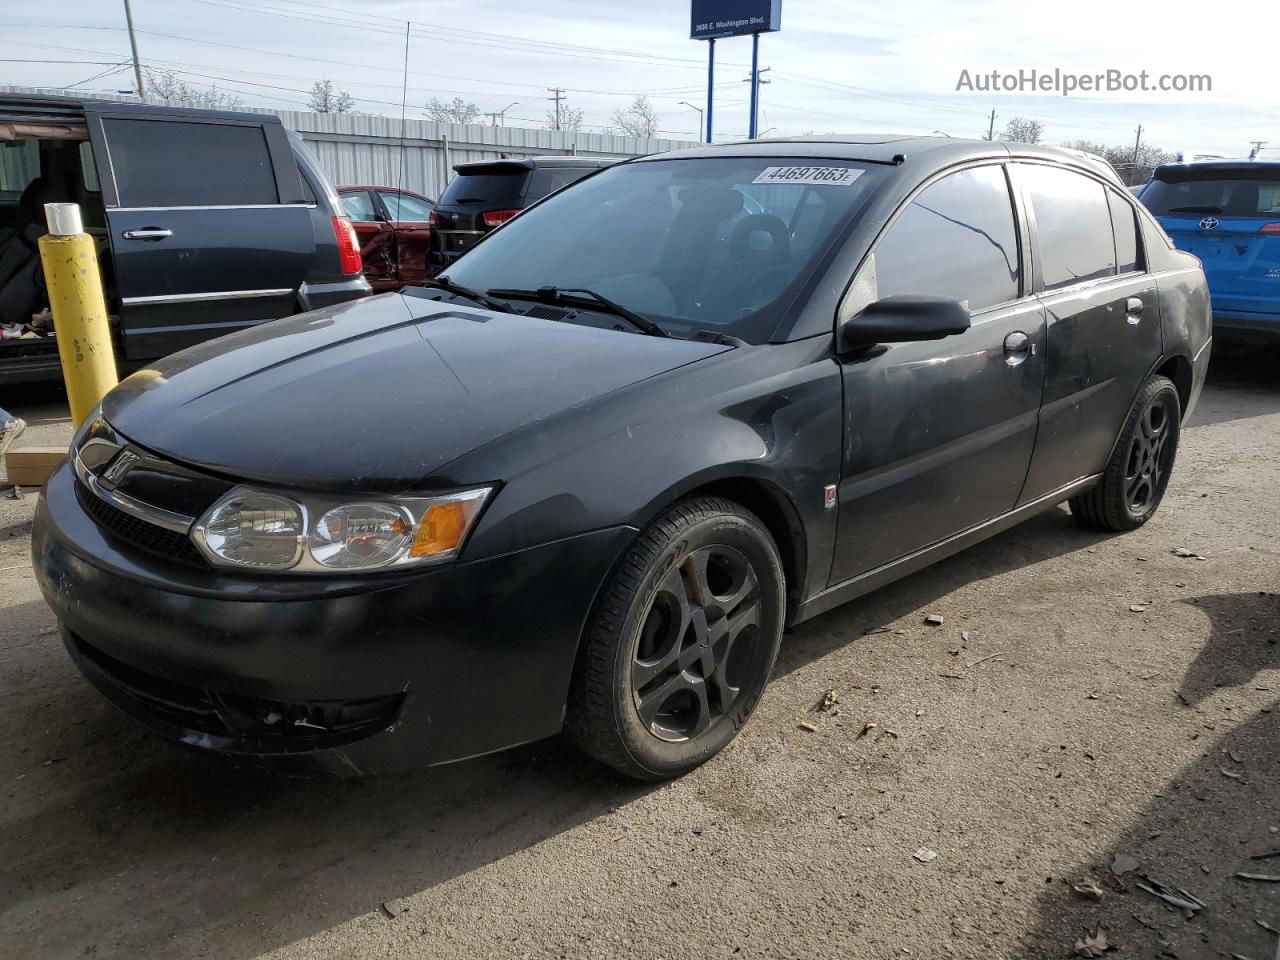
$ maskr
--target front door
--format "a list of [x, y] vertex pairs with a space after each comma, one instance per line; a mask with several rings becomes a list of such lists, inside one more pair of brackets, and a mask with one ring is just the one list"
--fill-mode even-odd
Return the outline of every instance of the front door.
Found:
[[418, 283], [429, 276], [428, 258], [431, 242], [430, 216], [435, 206], [425, 198], [402, 192], [382, 190], [379, 195], [395, 234], [396, 242], [396, 275], [400, 285]]
[[964, 333], [933, 342], [887, 344], [843, 358], [845, 432], [837, 546], [831, 584], [841, 583], [1010, 511], [1019, 498], [1033, 451], [1043, 382], [1044, 310], [1024, 286], [1017, 217], [1003, 165], [990, 163], [949, 174], [925, 187], [899, 212], [864, 263], [852, 290], [866, 302], [897, 294], [935, 294], [968, 301], [972, 327]]
[[155, 109], [104, 103], [85, 107], [101, 187], [112, 253], [123, 353], [127, 359], [152, 359], [217, 335], [296, 312], [296, 294], [315, 258], [314, 233], [294, 157], [283, 128], [275, 118], [212, 118], [195, 110], [157, 113]]
[[1067, 168], [1043, 164], [1017, 163], [1011, 168], [1028, 201], [1028, 213], [1036, 256], [1038, 289], [1047, 313], [1046, 379], [1037, 446], [1023, 495], [1024, 502], [1044, 496], [1076, 480], [1102, 472], [1135, 397], [1163, 350], [1156, 280], [1146, 271], [1132, 202], [1120, 190]]

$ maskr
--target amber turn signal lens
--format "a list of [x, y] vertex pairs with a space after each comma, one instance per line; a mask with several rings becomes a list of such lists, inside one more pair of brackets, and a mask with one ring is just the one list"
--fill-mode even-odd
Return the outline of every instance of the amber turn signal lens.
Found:
[[441, 554], [457, 548], [465, 535], [468, 524], [468, 511], [472, 504], [460, 501], [433, 504], [420, 521], [410, 555], [415, 558]]

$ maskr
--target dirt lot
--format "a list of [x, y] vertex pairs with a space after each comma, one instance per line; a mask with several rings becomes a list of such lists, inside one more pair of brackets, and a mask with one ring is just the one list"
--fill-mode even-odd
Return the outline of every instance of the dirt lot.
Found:
[[[1238, 872], [1280, 876], [1280, 840], [1280, 378], [1274, 361], [1219, 362], [1183, 444], [1171, 489], [1158, 518], [1137, 534], [1115, 537], [1079, 533], [1061, 509], [797, 630], [788, 637], [774, 683], [742, 737], [717, 760], [681, 781], [655, 788], [627, 785], [555, 742], [410, 776], [378, 780], [294, 781], [242, 770], [152, 739], [110, 708], [70, 667], [29, 571], [29, 531], [34, 498], [0, 501], [0, 956], [17, 958], [626, 957], [1057, 958], [1075, 956], [1074, 942], [1101, 924], [1115, 957], [1273, 958], [1280, 924], [1280, 884], [1236, 878]], [[1207, 906], [1185, 916], [1138, 887], [1144, 875], [1190, 892]], [[66, 422], [38, 424], [36, 442], [68, 435]], [[810, 712], [830, 687], [839, 712]], [[23, 415], [61, 416], [53, 405], [23, 407]], [[1091, 879], [1101, 899], [1071, 889]]]

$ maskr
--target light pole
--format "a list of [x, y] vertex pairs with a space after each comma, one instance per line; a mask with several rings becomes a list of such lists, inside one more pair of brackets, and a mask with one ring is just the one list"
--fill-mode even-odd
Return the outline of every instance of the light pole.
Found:
[[699, 139], [701, 139], [703, 128], [702, 119], [704, 115], [704, 109], [694, 105], [686, 101], [680, 101], [680, 104], [688, 107], [698, 112], [699, 116]]

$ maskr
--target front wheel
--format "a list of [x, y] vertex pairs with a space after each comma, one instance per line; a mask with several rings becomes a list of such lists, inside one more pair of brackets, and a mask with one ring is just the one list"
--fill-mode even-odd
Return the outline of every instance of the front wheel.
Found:
[[1162, 376], [1153, 376], [1145, 384], [1130, 411], [1099, 485], [1069, 500], [1071, 513], [1083, 527], [1127, 532], [1145, 524], [1155, 513], [1163, 497], [1173, 468], [1180, 432], [1181, 408], [1178, 394], [1173, 382]]
[[732, 739], [753, 710], [767, 683], [781, 640], [785, 602], [784, 576], [776, 545], [761, 521], [743, 507], [721, 498], [703, 497], [676, 503], [642, 532], [611, 576], [599, 601], [575, 675], [566, 720], [566, 736], [584, 752], [628, 775], [643, 780], [659, 780], [684, 774], [714, 755]]

